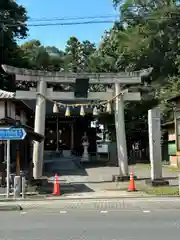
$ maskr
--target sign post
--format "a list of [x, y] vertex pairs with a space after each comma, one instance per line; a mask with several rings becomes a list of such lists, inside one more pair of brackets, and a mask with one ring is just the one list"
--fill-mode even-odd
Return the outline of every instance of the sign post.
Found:
[[10, 188], [10, 140], [7, 140], [7, 168], [6, 166], [7, 170], [6, 169], [7, 173], [6, 182], [7, 186], [6, 193], [7, 198], [9, 198]]
[[7, 189], [6, 194], [7, 198], [9, 198], [10, 188], [10, 141], [13, 140], [22, 140], [26, 137], [26, 133], [24, 129], [22, 128], [0, 128], [0, 140], [1, 140], [7, 141], [7, 175], [6, 179], [7, 183]]

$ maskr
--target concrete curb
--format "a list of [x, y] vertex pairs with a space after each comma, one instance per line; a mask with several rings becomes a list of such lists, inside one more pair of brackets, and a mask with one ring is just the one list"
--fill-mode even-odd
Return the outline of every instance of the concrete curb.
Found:
[[[38, 192], [27, 192], [26, 195], [29, 196], [34, 196], [38, 195]], [[1, 192], [0, 197], [6, 197], [6, 193], [2, 193]], [[12, 193], [8, 194], [12, 197], [14, 196], [14, 193]], [[0, 201], [1, 201], [1, 200], [0, 199]]]
[[16, 204], [10, 204], [12, 205], [6, 204], [2, 204], [4, 205], [0, 205], [0, 212], [3, 211], [21, 211], [22, 209], [22, 207], [20, 205]]
[[[22, 198], [16, 199], [0, 199], [0, 203], [13, 202], [34, 202], [38, 201], [38, 202], [58, 201], [65, 201], [82, 200], [103, 200], [120, 199], [131, 199], [152, 198], [156, 198], [156, 196], [120, 196], [106, 197], [102, 196], [96, 197], [83, 197], [79, 196], [71, 197], [54, 197], [48, 196], [50, 197], [38, 198], [30, 198], [20, 199]], [[174, 195], [173, 197], [175, 197]]]
[[154, 209], [174, 209], [178, 210], [179, 208], [180, 198], [153, 198], [149, 199], [145, 198], [138, 198], [140, 199], [135, 198], [127, 199], [123, 198], [119, 199], [115, 198], [117, 199], [82, 199], [80, 200], [78, 199], [62, 201], [45, 201], [19, 202], [19, 204], [24, 211], [27, 210], [46, 210], [50, 211], [54, 209], [58, 210], [76, 210], [83, 209], [87, 210], [92, 209], [97, 209], [112, 208], [112, 205], [113, 206], [118, 209], [145, 209], [149, 208]]
[[150, 196], [120, 196], [106, 197], [102, 196], [96, 197], [83, 197], [79, 196], [71, 197], [56, 197], [52, 196], [41, 198], [32, 198], [20, 199], [22, 198], [16, 199], [0, 199], [0, 203], [8, 203], [29, 202], [46, 202], [55, 201], [64, 202], [82, 200], [94, 200], [92, 201], [99, 200], [121, 200], [143, 200], [148, 199], [150, 200], [157, 199], [161, 200], [166, 199], [172, 200], [176, 198], [177, 199], [180, 201], [180, 197], [179, 195], [167, 196], [158, 196], [152, 195]]
[[55, 201], [59, 200], [60, 201], [65, 201], [82, 200], [112, 200], [110, 199], [115, 200], [117, 199], [122, 200], [128, 200], [143, 199], [141, 200], [148, 199], [164, 199], [166, 198], [171, 199], [178, 198], [180, 202], [180, 197], [179, 195], [167, 196], [160, 196], [152, 195], [150, 196], [119, 196], [107, 197], [101, 196], [103, 197], [68, 197], [56, 198], [52, 198], [50, 197], [46, 198], [43, 200], [41, 201], [48, 201], [50, 200]]

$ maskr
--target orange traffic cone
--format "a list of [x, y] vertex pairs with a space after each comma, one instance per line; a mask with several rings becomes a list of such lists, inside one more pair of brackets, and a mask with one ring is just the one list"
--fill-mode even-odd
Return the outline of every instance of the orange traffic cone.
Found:
[[53, 195], [57, 196], [61, 195], [60, 191], [60, 187], [58, 174], [56, 174], [55, 177], [54, 187], [53, 191]]
[[130, 180], [128, 188], [128, 191], [132, 191], [130, 192], [135, 191], [136, 191], [136, 188], [134, 179], [134, 175], [131, 171], [130, 176]]

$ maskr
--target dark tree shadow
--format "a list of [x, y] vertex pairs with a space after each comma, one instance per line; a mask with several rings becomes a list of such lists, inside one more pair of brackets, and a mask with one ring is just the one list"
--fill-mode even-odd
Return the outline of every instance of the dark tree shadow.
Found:
[[[60, 190], [61, 194], [66, 194], [79, 193], [94, 192], [94, 190], [90, 188], [85, 184], [81, 183], [73, 184], [75, 183], [70, 184], [66, 183], [60, 183]], [[40, 195], [50, 195], [48, 194], [52, 195], [53, 193], [53, 189], [54, 185], [53, 183], [49, 183], [45, 186], [37, 186], [36, 190], [37, 190]]]

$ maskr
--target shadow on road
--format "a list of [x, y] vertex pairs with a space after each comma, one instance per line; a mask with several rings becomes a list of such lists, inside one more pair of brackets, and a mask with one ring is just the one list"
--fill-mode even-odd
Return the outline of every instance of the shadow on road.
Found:
[[79, 177], [89, 176], [85, 168], [81, 165], [80, 160], [80, 159], [73, 156], [70, 158], [64, 158], [62, 157], [50, 159], [45, 161], [44, 164], [44, 173], [43, 175], [47, 177], [48, 181], [45, 185], [37, 186], [37, 191], [41, 194], [52, 194], [53, 192], [54, 177], [56, 173], [59, 177], [60, 189], [62, 194], [77, 193], [88, 192], [92, 192], [94, 191], [83, 182], [75, 182], [74, 180]]
[[54, 174], [58, 174], [58, 176], [62, 176], [60, 177], [65, 176], [88, 176], [88, 175], [85, 169], [74, 170], [74, 171], [66, 169], [53, 169], [53, 170], [46, 172], [45, 173], [45, 170], [43, 175], [48, 177], [52, 177], [56, 175]]
[[88, 175], [86, 170], [80, 163], [78, 159], [73, 158], [71, 159], [54, 159], [54, 161], [49, 162], [45, 162], [43, 168], [44, 176], [51, 177], [57, 174], [60, 176], [86, 176]]
[[[86, 184], [80, 183], [75, 183], [77, 184], [73, 183], [70, 184], [66, 183], [60, 183], [60, 190], [61, 194], [67, 194], [87, 192], [94, 192], [93, 189], [89, 188]], [[53, 183], [49, 183], [45, 186], [38, 186], [36, 189], [40, 195], [46, 195], [53, 194]]]
[[83, 168], [83, 169], [98, 168], [103, 167], [107, 167], [108, 165], [107, 161], [105, 162], [99, 162], [95, 161], [97, 162], [85, 163], [81, 163], [81, 164]]

